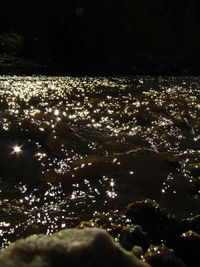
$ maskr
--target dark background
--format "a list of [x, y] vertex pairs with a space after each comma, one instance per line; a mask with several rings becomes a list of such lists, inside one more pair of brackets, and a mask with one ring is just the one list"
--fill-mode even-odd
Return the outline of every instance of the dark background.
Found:
[[177, 75], [200, 75], [200, 1], [194, 0], [2, 0], [0, 4], [0, 74], [24, 72], [46, 72], [50, 74], [99, 75]]

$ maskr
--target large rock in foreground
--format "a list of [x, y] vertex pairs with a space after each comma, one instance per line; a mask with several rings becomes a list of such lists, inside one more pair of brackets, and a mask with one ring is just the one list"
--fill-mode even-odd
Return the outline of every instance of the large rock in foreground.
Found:
[[92, 228], [87, 228], [82, 230], [78, 229], [71, 229], [63, 230], [51, 236], [41, 235], [37, 235], [31, 236], [25, 239], [18, 240], [0, 253], [0, 267], [20, 267], [24, 266], [31, 267], [49, 267], [60, 266], [58, 267], [66, 266], [81, 267], [85, 266], [90, 267], [94, 266], [96, 267], [100, 266], [109, 267], [149, 267], [149, 265], [135, 257], [131, 252], [128, 252], [118, 245], [105, 230]]

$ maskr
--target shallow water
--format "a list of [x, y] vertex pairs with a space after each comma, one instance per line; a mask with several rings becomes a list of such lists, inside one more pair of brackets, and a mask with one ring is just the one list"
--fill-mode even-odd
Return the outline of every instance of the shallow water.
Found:
[[112, 227], [115, 223], [129, 224], [123, 213], [125, 206], [132, 201], [150, 198], [156, 200], [169, 212], [179, 217], [190, 217], [199, 213], [200, 199], [200, 79], [193, 77], [162, 78], [144, 77], [93, 78], [85, 77], [80, 78], [64, 77], [19, 77], [1, 76], [0, 81], [0, 186], [0, 235], [2, 247], [7, 246], [13, 240], [35, 233], [43, 233], [50, 234], [63, 228], [76, 226], [82, 221], [88, 221], [106, 228]]

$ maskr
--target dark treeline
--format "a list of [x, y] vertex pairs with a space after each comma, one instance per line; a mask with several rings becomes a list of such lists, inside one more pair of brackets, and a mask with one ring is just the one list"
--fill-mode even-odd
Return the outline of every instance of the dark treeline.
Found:
[[38, 62], [47, 65], [53, 72], [85, 74], [174, 74], [178, 75], [189, 74], [200, 74], [200, 2], [195, 0], [74, 0], [5, 0], [0, 5], [0, 55], [13, 55]]

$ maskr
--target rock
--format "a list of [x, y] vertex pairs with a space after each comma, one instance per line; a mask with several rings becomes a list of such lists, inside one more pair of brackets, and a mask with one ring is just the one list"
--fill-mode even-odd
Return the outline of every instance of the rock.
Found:
[[122, 228], [119, 235], [119, 241], [120, 243], [125, 249], [130, 250], [135, 246], [138, 246], [145, 250], [147, 249], [150, 244], [150, 240], [147, 234], [148, 233], [143, 232], [141, 226], [137, 225], [130, 225], [132, 226], [127, 226]]
[[136, 254], [134, 255], [140, 258], [143, 257], [144, 252], [142, 248], [142, 247], [136, 245], [136, 246], [133, 247], [131, 251], [132, 251], [133, 254]]
[[159, 266], [166, 267], [186, 267], [186, 266], [183, 261], [176, 256], [173, 250], [168, 248], [165, 246], [159, 246], [151, 245], [147, 251], [144, 256], [145, 260], [149, 263], [154, 267], [161, 267]]
[[174, 241], [174, 239], [178, 237], [184, 230], [185, 229], [183, 223], [177, 219], [169, 216], [164, 210], [162, 210], [157, 202], [153, 200], [147, 199], [148, 200], [134, 202], [128, 205], [126, 212], [127, 217], [132, 220], [133, 223], [141, 225], [143, 230], [146, 232], [156, 241], [163, 239], [171, 245]]
[[177, 254], [182, 258], [187, 265], [187, 266], [192, 267], [197, 266], [199, 261], [200, 249], [200, 235], [193, 231], [188, 231], [180, 235], [180, 236], [177, 241], [176, 250]]
[[[161, 194], [163, 183], [166, 179], [169, 171], [172, 167], [166, 159], [159, 153], [155, 152], [151, 149], [139, 147], [138, 148], [122, 153], [114, 153], [110, 155], [90, 155], [84, 156], [80, 159], [75, 160], [72, 164], [75, 168], [68, 175], [74, 177], [78, 180], [86, 179], [85, 178], [94, 180], [100, 179], [103, 175], [115, 177], [116, 181], [120, 183], [120, 193], [129, 192], [129, 194], [139, 194], [146, 198], [159, 199]], [[121, 181], [126, 181], [126, 183], [122, 183]], [[126, 187], [124, 191], [123, 185]]]
[[191, 230], [191, 229], [199, 234], [200, 234], [200, 215], [196, 215], [196, 216], [189, 218], [188, 218], [183, 221], [187, 228]]
[[107, 267], [111, 266], [120, 267], [150, 267], [150, 265], [138, 259], [133, 253], [125, 251], [121, 246], [114, 242], [110, 235], [104, 230], [96, 228], [87, 228], [83, 230], [77, 229], [71, 229], [63, 230], [51, 236], [39, 235], [34, 235], [24, 239], [18, 240], [0, 253], [0, 267], [8, 267], [25, 266], [29, 267], [33, 266], [38, 267], [71, 266], [75, 267], [92, 266], [103, 266]]

